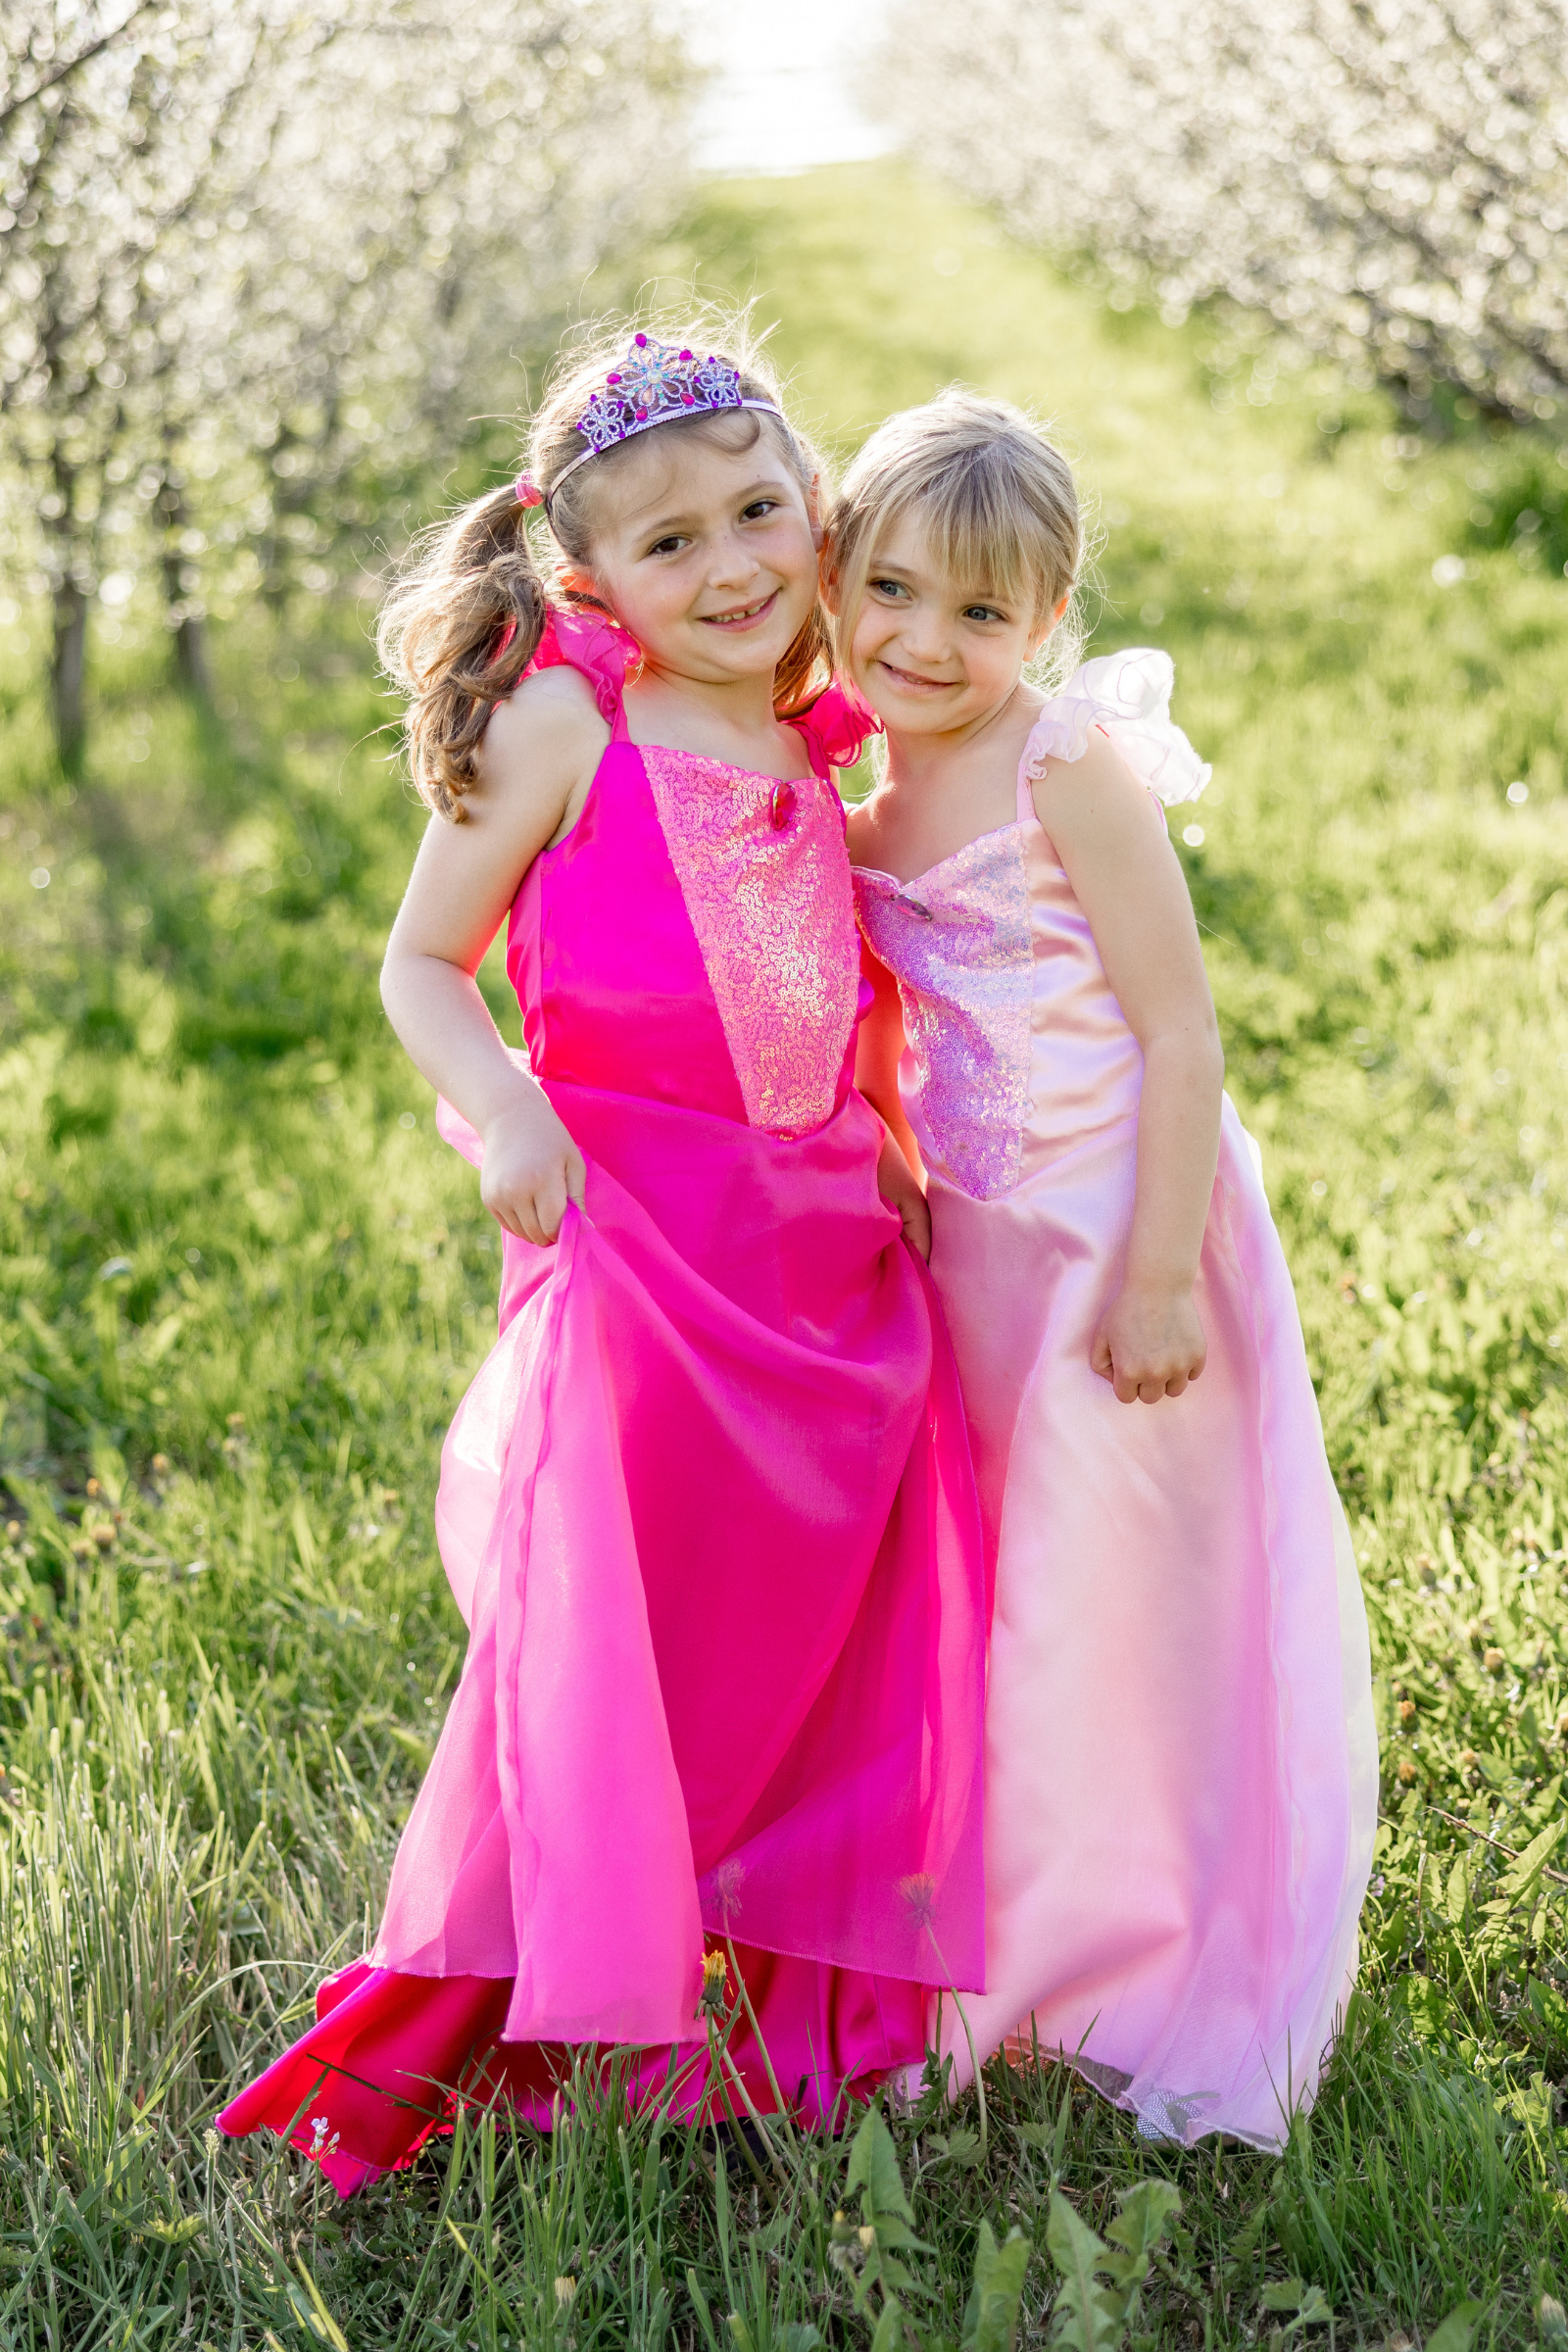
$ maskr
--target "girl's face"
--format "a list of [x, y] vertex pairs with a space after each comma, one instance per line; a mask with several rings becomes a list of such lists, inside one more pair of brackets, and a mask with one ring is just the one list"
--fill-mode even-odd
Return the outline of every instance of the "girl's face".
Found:
[[641, 648], [649, 668], [706, 683], [723, 684], [772, 673], [804, 624], [818, 593], [817, 553], [822, 538], [814, 511], [814, 483], [809, 503], [771, 432], [764, 427], [748, 448], [729, 449], [718, 438], [670, 425], [654, 432], [621, 459], [600, 487], [594, 508], [591, 578], [579, 570], [574, 581], [602, 597]]
[[885, 531], [876, 545], [848, 653], [853, 681], [891, 733], [938, 735], [972, 729], [994, 714], [1017, 685], [1024, 663], [1044, 641], [1065, 607], [1065, 599], [1044, 627], [1033, 609], [999, 599], [981, 584], [956, 580], [938, 565], [916, 516], [906, 513]]

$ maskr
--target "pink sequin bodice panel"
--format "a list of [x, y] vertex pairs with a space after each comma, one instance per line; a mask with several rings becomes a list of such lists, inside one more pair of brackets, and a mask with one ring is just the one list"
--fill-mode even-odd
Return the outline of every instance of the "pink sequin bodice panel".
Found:
[[790, 781], [748, 772], [688, 753], [643, 746], [641, 758], [670, 858], [715, 1002], [750, 1124], [779, 1136], [805, 1135], [832, 1114], [847, 1044], [856, 1020], [858, 985], [853, 894], [837, 799], [828, 783], [815, 776]]
[[1087, 1136], [1137, 1112], [1143, 1058], [1103, 970], [1088, 921], [1041, 825], [1027, 818], [981, 837], [907, 885], [866, 868], [854, 876], [858, 917], [871, 949], [899, 981], [908, 1050], [901, 1081], [908, 1115], [928, 1167], [970, 1198], [993, 1199], [1010, 1191], [1037, 1165]]

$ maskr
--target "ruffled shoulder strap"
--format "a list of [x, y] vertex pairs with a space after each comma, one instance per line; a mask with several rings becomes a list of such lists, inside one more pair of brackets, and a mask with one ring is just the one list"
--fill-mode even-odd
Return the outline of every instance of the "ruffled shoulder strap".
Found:
[[832, 769], [855, 765], [868, 737], [881, 732], [881, 723], [852, 685], [836, 677], [807, 710], [787, 721], [802, 735], [815, 774], [830, 781]]
[[1091, 729], [1100, 725], [1152, 795], [1166, 808], [1198, 798], [1212, 772], [1169, 715], [1169, 707], [1175, 668], [1169, 655], [1155, 649], [1130, 648], [1084, 662], [1060, 694], [1044, 705], [1026, 744], [1018, 775], [1020, 810], [1032, 805], [1031, 788], [1050, 757], [1071, 761], [1084, 757]]
[[636, 646], [626, 633], [600, 616], [553, 609], [537, 649], [522, 677], [555, 666], [571, 666], [592, 684], [599, 712], [612, 726], [614, 738], [625, 736], [623, 697], [626, 674], [638, 656]]

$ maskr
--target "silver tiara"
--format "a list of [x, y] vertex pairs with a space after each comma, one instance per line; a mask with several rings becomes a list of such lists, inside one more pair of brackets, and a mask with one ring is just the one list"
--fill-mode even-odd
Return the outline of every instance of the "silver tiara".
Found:
[[712, 354], [701, 359], [639, 331], [616, 371], [608, 374], [603, 388], [592, 396], [575, 425], [590, 444], [564, 468], [543, 499], [547, 511], [565, 478], [591, 459], [649, 429], [698, 414], [746, 409], [783, 416], [775, 402], [743, 394], [739, 369]]

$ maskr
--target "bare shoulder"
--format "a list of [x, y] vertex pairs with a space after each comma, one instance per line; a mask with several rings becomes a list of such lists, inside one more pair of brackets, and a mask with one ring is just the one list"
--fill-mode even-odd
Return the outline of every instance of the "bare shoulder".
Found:
[[585, 764], [591, 772], [610, 738], [610, 728], [599, 711], [592, 686], [579, 672], [563, 664], [527, 676], [491, 713], [478, 758], [483, 785], [505, 789], [511, 783], [559, 775], [568, 783]]
[[1041, 823], [1054, 839], [1108, 829], [1117, 834], [1130, 825], [1146, 831], [1152, 824], [1163, 833], [1162, 815], [1148, 790], [1102, 728], [1091, 728], [1083, 756], [1071, 760], [1048, 756], [1033, 783], [1034, 805]]

